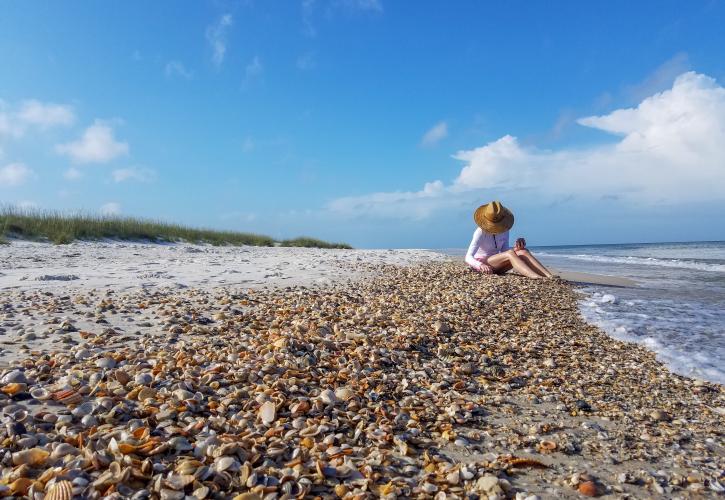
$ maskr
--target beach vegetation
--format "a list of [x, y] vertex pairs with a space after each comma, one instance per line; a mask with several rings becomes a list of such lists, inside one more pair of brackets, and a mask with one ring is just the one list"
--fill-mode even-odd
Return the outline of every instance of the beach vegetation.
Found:
[[349, 245], [344, 243], [329, 243], [318, 239], [307, 237], [300, 237], [293, 239], [288, 239], [280, 241], [280, 246], [289, 247], [325, 248], [336, 249], [348, 249], [353, 248]]
[[216, 245], [285, 246], [303, 246], [325, 248], [350, 248], [347, 244], [329, 243], [311, 238], [301, 238], [279, 241], [268, 236], [250, 233], [197, 228], [155, 220], [130, 217], [76, 213], [68, 214], [56, 211], [44, 210], [29, 210], [3, 206], [0, 210], [0, 242], [14, 238], [38, 241], [48, 241], [58, 244], [67, 244], [77, 240], [93, 240], [112, 239], [130, 241], [141, 241], [161, 243], [174, 242], [204, 243]]

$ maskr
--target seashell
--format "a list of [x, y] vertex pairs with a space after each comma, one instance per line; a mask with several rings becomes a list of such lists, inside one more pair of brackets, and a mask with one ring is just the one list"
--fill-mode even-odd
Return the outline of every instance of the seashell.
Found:
[[129, 374], [124, 370], [120, 369], [117, 369], [114, 374], [116, 379], [121, 385], [125, 385], [129, 382], [131, 378]]
[[149, 387], [144, 387], [138, 392], [137, 399], [139, 401], [145, 401], [149, 399], [152, 399], [156, 397], [156, 391], [153, 389]]
[[323, 403], [328, 404], [334, 404], [337, 400], [336, 395], [335, 397], [335, 392], [329, 389], [325, 389], [320, 393], [319, 398]]
[[553, 441], [547, 440], [543, 440], [538, 443], [537, 449], [542, 453], [549, 453], [555, 451], [557, 448], [557, 444]]
[[43, 464], [50, 455], [50, 453], [38, 447], [17, 452], [12, 454], [12, 461], [14, 465], [24, 465], [24, 464], [32, 466]]
[[194, 399], [194, 395], [192, 392], [181, 389], [178, 389], [172, 392], [175, 398], [181, 401]]
[[244, 492], [233, 497], [233, 500], [261, 500], [264, 498], [263, 497], [260, 493], [256, 492]]
[[24, 372], [20, 370], [12, 370], [5, 374], [0, 380], [0, 384], [5, 384], [16, 383], [27, 384], [28, 380]]
[[298, 415], [307, 413], [311, 408], [309, 401], [303, 400], [298, 403], [294, 404], [290, 409], [293, 415]]
[[113, 358], [109, 357], [105, 357], [98, 359], [95, 363], [95, 365], [99, 368], [107, 369], [111, 369], [115, 367], [117, 363], [116, 362]]
[[61, 403], [68, 405], [72, 404], [76, 404], [82, 401], [82, 396], [77, 392], [71, 389], [66, 389], [52, 393], [51, 398]]
[[579, 493], [585, 496], [593, 497], [599, 495], [598, 487], [594, 481], [585, 481], [580, 483], [578, 489]]
[[0, 391], [10, 396], [13, 396], [19, 393], [24, 392], [27, 388], [27, 384], [23, 383], [18, 383], [14, 382], [4, 385], [0, 390]]
[[347, 401], [354, 397], [355, 397], [355, 392], [347, 387], [341, 387], [336, 389], [334, 393], [336, 398], [343, 401]]
[[42, 401], [47, 400], [51, 398], [51, 394], [48, 390], [41, 388], [38, 387], [31, 389], [30, 394], [34, 399]]
[[238, 470], [240, 466], [239, 462], [234, 458], [230, 456], [223, 456], [216, 459], [214, 463], [214, 469], [218, 472], [228, 471], [232, 472]]
[[187, 451], [193, 449], [193, 447], [187, 439], [181, 436], [177, 436], [169, 440], [168, 443], [171, 447], [178, 451]]
[[194, 490], [191, 494], [196, 498], [202, 500], [208, 496], [210, 492], [210, 488], [206, 486], [202, 485]]
[[164, 480], [164, 484], [173, 490], [182, 490], [188, 485], [194, 482], [196, 479], [194, 475], [184, 474], [186, 475], [176, 474], [172, 474]]
[[71, 414], [76, 417], [81, 418], [92, 413], [95, 409], [95, 404], [89, 401], [79, 405], [72, 410], [71, 409]]
[[15, 480], [8, 485], [9, 489], [12, 494], [17, 495], [23, 496], [27, 495], [29, 490], [34, 483], [32, 479], [22, 477]]
[[71, 500], [73, 497], [73, 486], [71, 482], [66, 480], [61, 480], [63, 481], [56, 482], [48, 491], [43, 500]]
[[60, 459], [68, 455], [74, 456], [79, 454], [80, 452], [77, 448], [67, 443], [59, 443], [53, 450], [50, 455], [50, 458], [54, 460]]
[[266, 424], [271, 424], [276, 418], [276, 408], [273, 402], [267, 401], [261, 405], [258, 412], [258, 416], [261, 421]]

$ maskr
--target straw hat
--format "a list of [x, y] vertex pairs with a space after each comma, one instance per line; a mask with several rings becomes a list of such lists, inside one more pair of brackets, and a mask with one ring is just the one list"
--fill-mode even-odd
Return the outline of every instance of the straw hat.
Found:
[[514, 225], [514, 216], [511, 211], [506, 208], [498, 201], [494, 201], [487, 204], [482, 205], [475, 210], [474, 215], [474, 220], [476, 224], [489, 234], [498, 234], [508, 230]]

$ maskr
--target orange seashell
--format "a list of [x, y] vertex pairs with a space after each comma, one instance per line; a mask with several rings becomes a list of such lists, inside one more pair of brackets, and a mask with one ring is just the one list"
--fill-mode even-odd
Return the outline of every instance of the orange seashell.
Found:
[[139, 440], [144, 439], [148, 436], [150, 432], [149, 428], [145, 427], [140, 427], [136, 429], [131, 433], [134, 438]]
[[12, 396], [24, 391], [27, 389], [27, 384], [21, 383], [9, 383], [0, 390], [7, 395]]
[[8, 485], [12, 494], [19, 495], [27, 495], [28, 491], [33, 484], [33, 480], [26, 478], [19, 478], [14, 481]]
[[75, 391], [68, 389], [62, 389], [64, 390], [57, 391], [51, 394], [51, 398], [58, 401], [73, 394]]
[[597, 496], [599, 492], [596, 483], [593, 481], [585, 481], [580, 484], [578, 488], [578, 492], [582, 495], [592, 497]]
[[47, 493], [43, 500], [71, 500], [73, 497], [73, 489], [71, 481], [63, 480], [65, 481], [60, 481], [54, 484]]
[[80, 393], [74, 392], [73, 393], [65, 397], [59, 399], [58, 401], [64, 404], [68, 405], [72, 405], [80, 403], [83, 399], [83, 398]]
[[538, 450], [542, 453], [549, 453], [555, 451], [557, 448], [557, 444], [553, 441], [547, 440], [543, 440], [537, 446]]
[[137, 449], [137, 447], [128, 443], [119, 443], [118, 446], [120, 452], [125, 455], [135, 453]]

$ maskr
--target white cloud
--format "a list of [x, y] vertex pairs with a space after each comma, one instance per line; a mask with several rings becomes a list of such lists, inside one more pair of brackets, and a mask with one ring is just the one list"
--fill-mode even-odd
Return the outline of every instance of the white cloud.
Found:
[[93, 125], [87, 128], [80, 139], [71, 143], [56, 145], [56, 151], [60, 154], [69, 156], [74, 162], [81, 163], [106, 163], [120, 156], [128, 154], [129, 148], [127, 143], [123, 142], [118, 142], [114, 137], [113, 129], [106, 123], [96, 120]]
[[155, 179], [156, 175], [154, 170], [146, 168], [131, 167], [129, 168], [117, 169], [112, 172], [112, 177], [114, 182], [118, 183], [131, 180], [141, 182], [151, 182]]
[[172, 60], [165, 65], [164, 72], [167, 78], [180, 77], [186, 79], [190, 79], [193, 77], [193, 73], [186, 68], [182, 62], [178, 61]]
[[67, 126], [72, 124], [75, 120], [75, 116], [71, 107], [65, 105], [61, 105], [50, 103], [43, 103], [37, 100], [28, 100], [23, 102], [18, 113], [18, 118], [23, 122], [29, 125], [34, 125], [43, 128], [47, 128], [55, 126]]
[[448, 136], [448, 127], [446, 122], [442, 121], [435, 125], [425, 133], [421, 140], [421, 145], [426, 146], [432, 146], [436, 144], [443, 139]]
[[22, 184], [34, 175], [32, 170], [22, 163], [10, 163], [0, 168], [0, 188], [17, 186]]
[[507, 135], [476, 149], [460, 151], [453, 157], [466, 163], [458, 176], [447, 185], [440, 181], [426, 184], [421, 191], [378, 193], [335, 200], [327, 206], [331, 211], [350, 216], [363, 214], [382, 217], [415, 218], [426, 217], [439, 210], [466, 203], [482, 190], [498, 193], [524, 190], [542, 200], [574, 196], [598, 200], [616, 198], [630, 206], [653, 205], [725, 200], [725, 89], [706, 75], [689, 72], [679, 76], [669, 90], [644, 98], [637, 107], [616, 110], [606, 115], [580, 118], [578, 124], [612, 134], [618, 138], [609, 144], [546, 150], [522, 146], [515, 137]]
[[44, 103], [34, 99], [24, 101], [14, 110], [9, 107], [0, 99], [0, 139], [4, 137], [14, 139], [22, 138], [30, 127], [43, 130], [58, 126], [69, 126], [75, 121], [75, 115], [71, 106], [51, 103]]
[[68, 179], [69, 180], [76, 180], [81, 178], [82, 176], [82, 172], [78, 169], [74, 167], [69, 167], [63, 174], [64, 178]]
[[217, 22], [209, 26], [206, 31], [206, 38], [212, 50], [212, 61], [218, 68], [223, 62], [225, 57], [227, 45], [228, 32], [233, 22], [232, 14], [223, 14]]
[[121, 205], [116, 202], [108, 202], [100, 207], [100, 211], [101, 215], [108, 216], [113, 216], [121, 214]]

